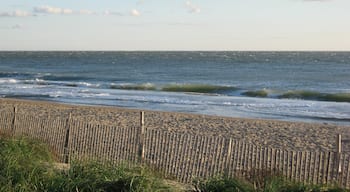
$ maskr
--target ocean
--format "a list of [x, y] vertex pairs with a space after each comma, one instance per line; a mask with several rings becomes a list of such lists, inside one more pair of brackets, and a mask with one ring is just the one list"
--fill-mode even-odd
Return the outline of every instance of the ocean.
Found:
[[350, 52], [164, 52], [77, 52], [0, 52], [0, 97], [51, 101], [74, 104], [115, 106], [140, 109], [181, 112], [236, 117], [270, 119], [350, 125]]

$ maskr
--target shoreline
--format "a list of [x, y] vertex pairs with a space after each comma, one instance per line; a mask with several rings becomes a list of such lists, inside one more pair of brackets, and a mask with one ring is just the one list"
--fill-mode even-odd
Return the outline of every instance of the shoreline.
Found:
[[[193, 114], [174, 112], [153, 111], [140, 109], [133, 109], [109, 106], [95, 105], [68, 104], [64, 103], [45, 101], [14, 99], [0, 98], [0, 112], [11, 110], [12, 106], [17, 106], [18, 114], [26, 115], [27, 114], [45, 118], [48, 116], [55, 117], [68, 117], [71, 112], [72, 118], [81, 121], [106, 125], [121, 126], [127, 127], [134, 126], [139, 126], [140, 115], [140, 111], [145, 111], [145, 125], [146, 129], [150, 129], [165, 130], [173, 132], [232, 138], [238, 140], [242, 140], [259, 146], [302, 151], [305, 150], [326, 150], [336, 151], [337, 134], [342, 134], [344, 139], [350, 139], [350, 126], [343, 126], [324, 123], [315, 123], [293, 122], [275, 120], [257, 119], [240, 118]], [[344, 152], [350, 152], [350, 144], [344, 143]]]

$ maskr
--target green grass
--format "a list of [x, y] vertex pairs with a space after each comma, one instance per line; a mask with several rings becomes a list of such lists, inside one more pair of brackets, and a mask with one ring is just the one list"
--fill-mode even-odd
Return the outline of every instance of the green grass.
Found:
[[[24, 138], [11, 138], [0, 135], [0, 192], [39, 192], [43, 191], [54, 192], [95, 192], [130, 191], [134, 192], [149, 191], [184, 191], [184, 185], [171, 181], [167, 181], [160, 175], [144, 166], [135, 166], [131, 167], [123, 166], [114, 166], [97, 162], [72, 162], [69, 168], [65, 169], [59, 169], [55, 167], [55, 159], [47, 146], [40, 142], [35, 140]], [[197, 191], [204, 192], [309, 192], [342, 192], [347, 190], [336, 187], [332, 187], [308, 185], [292, 182], [275, 173], [255, 170], [254, 172], [244, 174], [248, 177], [244, 179], [239, 179], [224, 177], [216, 177], [205, 180], [198, 180], [193, 183]]]
[[206, 180], [198, 181], [194, 184], [197, 191], [204, 192], [344, 192], [349, 191], [335, 186], [308, 185], [301, 183], [296, 182], [292, 182], [279, 176], [273, 176], [258, 179], [264, 183], [257, 185], [256, 181], [251, 181], [240, 179], [231, 178], [223, 177], [217, 177]]
[[35, 191], [43, 184], [42, 182], [46, 177], [50, 177], [52, 171], [43, 165], [44, 163], [49, 164], [53, 163], [53, 159], [48, 148], [43, 144], [39, 142], [34, 140], [24, 139], [8, 139], [0, 138], [0, 191]]
[[61, 171], [60, 173], [56, 173], [46, 184], [45, 189], [52, 192], [65, 191], [85, 191], [136, 191], [134, 192], [143, 191], [170, 191], [173, 190], [160, 179], [155, 176], [153, 172], [144, 167], [138, 167], [128, 168], [124, 166], [117, 166], [119, 167], [104, 165], [97, 162], [90, 162], [88, 163], [73, 163], [68, 171]]
[[55, 168], [54, 164], [54, 160], [49, 149], [42, 143], [31, 139], [21, 138], [6, 138], [0, 137], [0, 192], [11, 192], [33, 192], [37, 191], [68, 192], [72, 191], [77, 192], [102, 191], [131, 191], [135, 192], [144, 191], [179, 191], [172, 186], [167, 185], [164, 180], [159, 178], [157, 174], [145, 167], [140, 166], [136, 166], [129, 168], [125, 166], [114, 166], [103, 164], [96, 162], [73, 162], [68, 170], [60, 170]]

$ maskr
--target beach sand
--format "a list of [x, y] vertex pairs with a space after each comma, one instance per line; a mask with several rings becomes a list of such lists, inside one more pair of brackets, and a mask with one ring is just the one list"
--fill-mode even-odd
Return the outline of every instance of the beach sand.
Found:
[[[292, 122], [269, 120], [254, 119], [234, 118], [169, 112], [149, 111], [145, 110], [145, 127], [148, 129], [158, 129], [184, 133], [215, 136], [231, 138], [248, 142], [260, 146], [272, 147], [278, 149], [297, 150], [299, 151], [308, 150], [312, 151], [317, 150], [336, 150], [337, 136], [340, 133], [344, 139], [350, 139], [350, 127], [327, 124]], [[18, 115], [30, 114], [39, 117], [48, 118], [46, 116], [67, 118], [71, 112], [71, 118], [81, 121], [86, 121], [105, 125], [122, 126], [128, 127], [133, 126], [139, 126], [140, 122], [140, 110], [136, 110], [116, 107], [94, 106], [70, 105], [50, 102], [9, 99], [0, 99], [0, 113], [6, 112], [13, 112], [13, 107], [16, 106]], [[344, 152], [350, 152], [350, 143], [343, 141]]]

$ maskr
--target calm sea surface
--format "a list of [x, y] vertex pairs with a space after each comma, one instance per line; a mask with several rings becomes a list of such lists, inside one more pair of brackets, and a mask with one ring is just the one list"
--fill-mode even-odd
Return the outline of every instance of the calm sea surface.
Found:
[[236, 117], [247, 117], [293, 121], [322, 122], [350, 125], [350, 52], [0, 52], [0, 97], [20, 98], [55, 101], [67, 103], [117, 106], [122, 107], [216, 115]]

